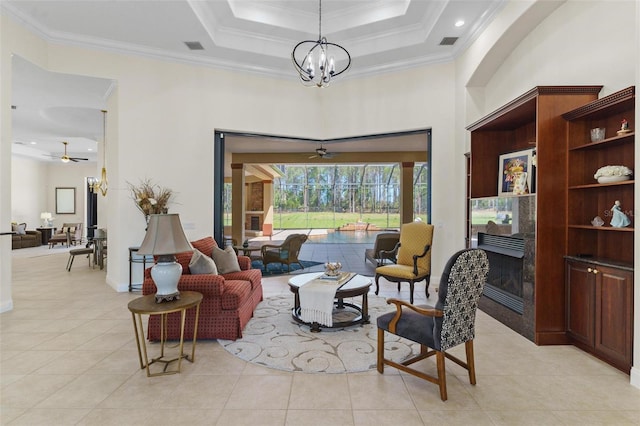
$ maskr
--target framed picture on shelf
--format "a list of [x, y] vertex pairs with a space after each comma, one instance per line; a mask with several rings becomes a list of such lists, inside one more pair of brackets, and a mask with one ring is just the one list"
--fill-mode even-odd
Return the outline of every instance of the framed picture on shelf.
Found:
[[534, 149], [530, 149], [499, 155], [498, 196], [510, 196], [527, 195], [535, 192], [535, 168], [533, 164], [534, 153]]

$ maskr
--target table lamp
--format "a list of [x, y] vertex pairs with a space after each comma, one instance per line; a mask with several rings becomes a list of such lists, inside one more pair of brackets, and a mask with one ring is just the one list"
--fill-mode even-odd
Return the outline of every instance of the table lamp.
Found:
[[182, 272], [182, 266], [176, 262], [175, 253], [192, 252], [193, 250], [184, 233], [178, 214], [151, 214], [149, 220], [148, 227], [143, 241], [138, 251], [140, 255], [151, 255], [158, 256], [158, 260], [151, 270], [151, 275], [157, 289], [155, 297], [157, 303], [179, 299], [178, 283]]
[[42, 212], [40, 216], [43, 221], [43, 227], [50, 227], [51, 225], [50, 220], [51, 222], [52, 216], [53, 215], [49, 212]]

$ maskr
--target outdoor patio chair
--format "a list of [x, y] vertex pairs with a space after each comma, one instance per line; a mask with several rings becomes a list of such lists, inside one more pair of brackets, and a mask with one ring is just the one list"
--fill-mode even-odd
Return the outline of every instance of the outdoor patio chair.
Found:
[[299, 261], [298, 257], [302, 244], [307, 241], [308, 237], [304, 234], [291, 234], [279, 245], [263, 245], [261, 248], [261, 255], [263, 264], [266, 270], [266, 268], [269, 263], [277, 263], [286, 264], [289, 272], [291, 264], [298, 263], [304, 270], [304, 265]]
[[376, 266], [382, 266], [387, 259], [394, 263], [396, 262], [393, 252], [400, 239], [400, 234], [397, 232], [388, 233], [381, 233], [377, 234], [373, 248], [365, 250], [365, 264], [367, 260]]

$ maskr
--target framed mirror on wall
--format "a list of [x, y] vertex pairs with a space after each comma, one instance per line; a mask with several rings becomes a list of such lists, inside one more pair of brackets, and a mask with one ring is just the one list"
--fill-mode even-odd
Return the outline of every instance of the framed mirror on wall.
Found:
[[56, 214], [75, 214], [75, 187], [55, 187], [56, 195]]

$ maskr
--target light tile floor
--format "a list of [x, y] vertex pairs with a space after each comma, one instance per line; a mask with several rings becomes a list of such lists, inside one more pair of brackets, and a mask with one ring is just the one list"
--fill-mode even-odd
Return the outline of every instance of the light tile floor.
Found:
[[[383, 376], [374, 370], [366, 373], [332, 375], [291, 373], [268, 369], [244, 362], [229, 354], [215, 341], [198, 342], [195, 364], [184, 362], [182, 374], [150, 378], [140, 369], [128, 302], [140, 293], [116, 293], [105, 284], [105, 271], [90, 268], [78, 258], [71, 272], [66, 272], [67, 253], [62, 252], [38, 257], [16, 256], [13, 260], [13, 310], [0, 315], [0, 425], [294, 425], [509, 425], [526, 424], [531, 425], [640, 424], [640, 390], [630, 386], [628, 376], [571, 346], [536, 346], [483, 313], [478, 313], [476, 346], [477, 386], [470, 386], [464, 371], [453, 363], [447, 363], [449, 401], [440, 401], [437, 386], [387, 367]], [[264, 279], [265, 295], [289, 294], [285, 276]], [[394, 285], [386, 284], [380, 291], [386, 296], [398, 296]], [[425, 371], [435, 371], [433, 359], [421, 362]], [[424, 302], [423, 289], [416, 291], [417, 302]]]

